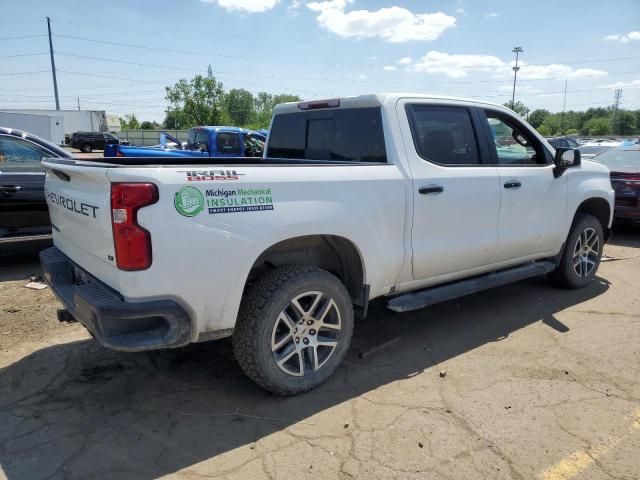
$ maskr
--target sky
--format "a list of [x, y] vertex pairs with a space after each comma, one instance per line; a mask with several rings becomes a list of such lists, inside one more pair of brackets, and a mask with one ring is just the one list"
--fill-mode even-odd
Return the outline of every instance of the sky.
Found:
[[508, 0], [313, 0], [111, 0], [107, 1], [79, 0], [33, 1], [0, 0], [0, 108], [55, 108], [46, 20], [50, 16], [61, 109], [77, 109], [78, 98], [82, 109], [105, 110], [109, 114], [135, 113], [138, 119], [162, 121], [167, 105], [164, 87], [199, 73], [206, 76], [208, 64], [226, 89], [243, 88], [252, 92], [291, 93], [307, 99], [387, 92], [414, 92], [477, 98], [504, 104], [512, 98], [514, 47], [521, 47], [516, 98], [532, 109], [541, 108], [562, 112], [566, 80], [566, 110], [613, 105], [615, 88], [622, 88], [622, 108], [640, 109], [640, 0], [539, 0], [523, 2]]

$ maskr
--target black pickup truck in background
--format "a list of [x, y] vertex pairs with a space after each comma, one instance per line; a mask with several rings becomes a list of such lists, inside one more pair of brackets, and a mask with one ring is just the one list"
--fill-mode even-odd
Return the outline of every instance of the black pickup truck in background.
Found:
[[40, 163], [42, 158], [51, 157], [72, 158], [70, 153], [54, 144], [29, 133], [18, 130], [0, 127], [0, 249], [2, 244], [51, 238], [51, 225], [44, 193], [45, 176]]

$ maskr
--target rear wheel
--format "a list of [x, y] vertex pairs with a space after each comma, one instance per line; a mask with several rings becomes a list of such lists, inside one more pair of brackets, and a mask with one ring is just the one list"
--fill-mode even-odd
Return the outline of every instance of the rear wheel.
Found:
[[588, 284], [595, 276], [601, 259], [604, 240], [604, 235], [601, 223], [597, 218], [589, 214], [577, 214], [570, 232], [558, 266], [549, 276], [558, 285], [569, 288], [579, 288]]
[[91, 153], [93, 149], [91, 145], [89, 144], [84, 144], [81, 149], [83, 153]]
[[233, 337], [234, 353], [241, 367], [248, 376], [265, 389], [280, 395], [293, 395], [313, 389], [328, 379], [342, 361], [350, 343], [353, 329], [353, 310], [349, 295], [343, 284], [332, 274], [316, 267], [294, 265], [279, 268], [267, 273], [249, 288], [243, 300]]

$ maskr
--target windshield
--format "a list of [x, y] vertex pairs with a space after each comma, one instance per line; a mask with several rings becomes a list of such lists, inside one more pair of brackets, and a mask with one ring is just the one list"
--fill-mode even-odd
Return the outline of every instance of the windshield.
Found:
[[599, 155], [593, 158], [593, 160], [601, 163], [612, 169], [623, 167], [637, 167], [640, 171], [640, 150], [610, 150]]

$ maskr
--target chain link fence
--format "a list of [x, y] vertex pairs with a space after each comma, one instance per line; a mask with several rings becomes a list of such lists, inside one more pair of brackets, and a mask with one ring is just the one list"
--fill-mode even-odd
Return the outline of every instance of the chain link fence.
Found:
[[130, 145], [151, 146], [160, 144], [160, 136], [161, 132], [165, 132], [181, 141], [186, 142], [187, 140], [189, 130], [172, 130], [169, 129], [165, 130], [123, 130], [116, 134], [115, 135], [122, 140], [128, 141]]

